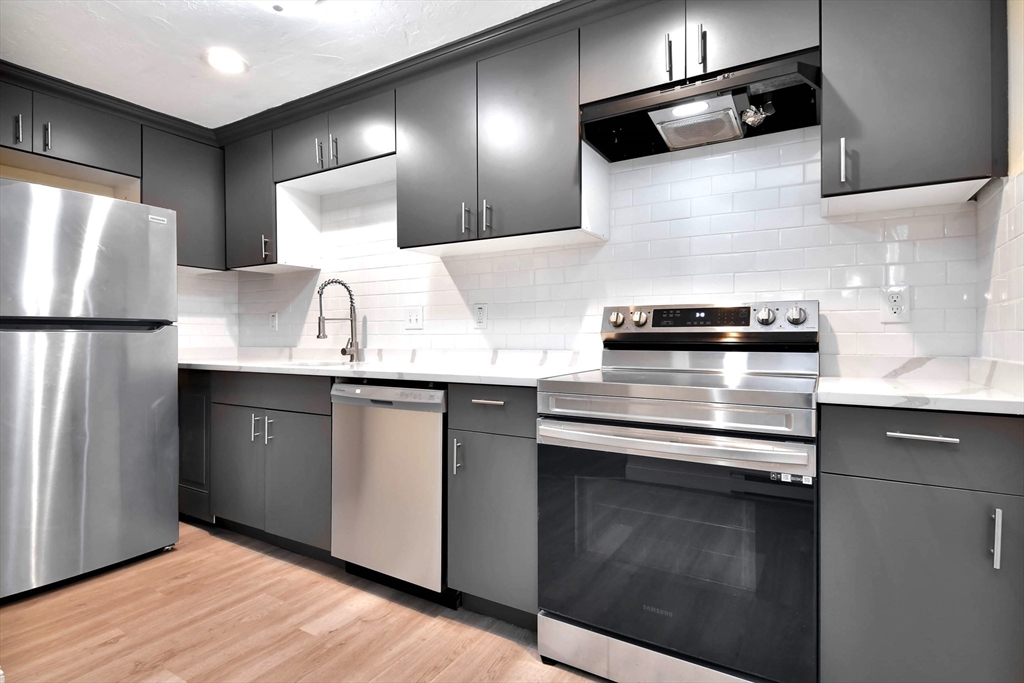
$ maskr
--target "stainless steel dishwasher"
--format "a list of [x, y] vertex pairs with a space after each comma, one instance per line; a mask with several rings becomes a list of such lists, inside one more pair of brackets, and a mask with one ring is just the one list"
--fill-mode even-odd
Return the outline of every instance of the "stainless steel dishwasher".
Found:
[[442, 589], [442, 532], [444, 467], [443, 436], [446, 392], [441, 390], [375, 385], [335, 383], [331, 391], [333, 432], [332, 461], [332, 556], [439, 593]]

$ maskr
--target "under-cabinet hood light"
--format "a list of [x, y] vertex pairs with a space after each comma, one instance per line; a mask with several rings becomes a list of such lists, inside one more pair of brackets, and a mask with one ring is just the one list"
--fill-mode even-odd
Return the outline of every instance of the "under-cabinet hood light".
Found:
[[238, 74], [246, 71], [249, 67], [248, 63], [235, 50], [225, 47], [211, 47], [205, 53], [205, 61], [212, 67], [221, 73], [230, 74]]
[[698, 101], [686, 103], [678, 106], [672, 109], [672, 115], [676, 117], [683, 117], [688, 116], [706, 111], [709, 107], [708, 101], [704, 100], [702, 101]]

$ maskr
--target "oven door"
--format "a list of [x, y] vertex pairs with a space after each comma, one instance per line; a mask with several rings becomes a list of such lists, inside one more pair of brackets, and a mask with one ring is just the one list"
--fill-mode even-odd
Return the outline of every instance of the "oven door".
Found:
[[[544, 611], [714, 667], [776, 681], [808, 681], [816, 678], [816, 633], [815, 484], [812, 476], [786, 476], [763, 465], [772, 448], [763, 440], [543, 419], [538, 421], [539, 515], [539, 606]], [[809, 450], [813, 462], [813, 443], [773, 442], [782, 459]], [[745, 460], [741, 442], [749, 442], [750, 447]]]

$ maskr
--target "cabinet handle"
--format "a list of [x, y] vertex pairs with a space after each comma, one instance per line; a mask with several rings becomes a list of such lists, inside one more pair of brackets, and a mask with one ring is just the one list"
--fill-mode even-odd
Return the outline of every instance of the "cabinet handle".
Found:
[[252, 413], [251, 430], [251, 441], [255, 443], [255, 437], [259, 435], [255, 427], [257, 419], [256, 415]]
[[22, 143], [23, 141], [22, 114], [18, 114], [16, 118], [17, 122], [16, 131], [16, 143]]
[[892, 438], [912, 440], [954, 444], [960, 444], [960, 438], [925, 435], [911, 434], [896, 432], [886, 432], [886, 436]]
[[265, 445], [268, 444], [270, 439], [275, 438], [269, 434], [269, 425], [275, 421], [266, 416], [264, 418], [265, 423], [264, 436], [264, 441]]
[[319, 167], [323, 168], [322, 155], [322, 147], [318, 139], [319, 138], [315, 138], [315, 153], [316, 163]]
[[337, 139], [333, 136], [329, 135], [329, 165], [334, 163], [337, 155], [335, 154]]
[[486, 232], [489, 226], [488, 219], [488, 206], [487, 201], [485, 198], [483, 201], [482, 215], [482, 219], [480, 222], [482, 231]]
[[266, 260], [269, 255], [267, 248], [269, 241], [265, 234], [261, 234], [262, 256], [263, 260]]
[[703, 28], [703, 24], [698, 24], [697, 47], [697, 63], [704, 66], [704, 71], [707, 72], [706, 55], [706, 33]]
[[461, 206], [461, 230], [462, 234], [465, 234], [467, 230], [467, 223], [466, 219], [467, 211], [466, 203], [462, 201]]
[[52, 149], [51, 140], [52, 123], [48, 122], [44, 124], [44, 151], [48, 151]]
[[845, 137], [840, 137], [840, 183], [846, 183], [846, 141]]
[[472, 399], [471, 403], [479, 405], [496, 406], [504, 406], [506, 402], [499, 400], [477, 399]]
[[672, 66], [671, 43], [671, 38], [669, 33], [665, 33], [665, 70], [668, 75], [668, 80], [672, 81]]
[[461, 444], [456, 437], [453, 441], [453, 468], [452, 472], [453, 476], [457, 476], [458, 472], [458, 468], [462, 466], [462, 464], [458, 462], [458, 450]]
[[994, 545], [991, 551], [993, 555], [993, 568], [997, 570], [1000, 569], [1001, 561], [1001, 546], [1002, 524], [1002, 509], [996, 508], [992, 516], [994, 520]]

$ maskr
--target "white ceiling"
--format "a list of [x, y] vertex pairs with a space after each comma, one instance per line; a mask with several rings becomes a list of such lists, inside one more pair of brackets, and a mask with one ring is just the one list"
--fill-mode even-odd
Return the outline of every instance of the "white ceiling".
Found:
[[[554, 0], [19, 0], [0, 0], [0, 58], [206, 127], [217, 127], [315, 92], [509, 20], [549, 4]], [[252, 67], [242, 75], [228, 76], [213, 71], [202, 59], [203, 52], [211, 46], [227, 46], [239, 51]], [[284, 7], [283, 13], [272, 10], [274, 4]]]

